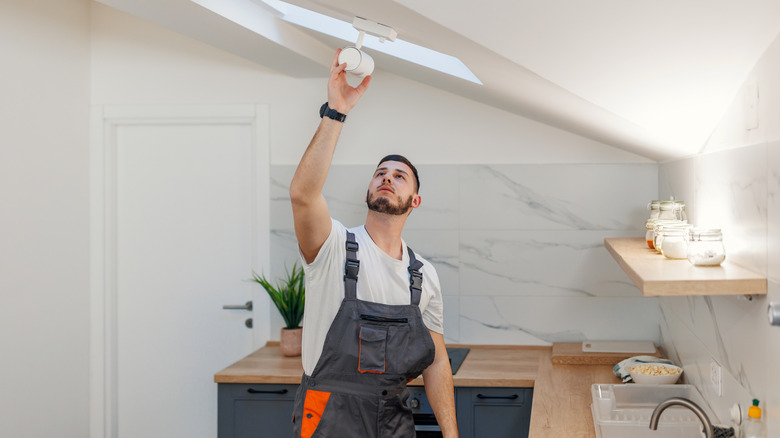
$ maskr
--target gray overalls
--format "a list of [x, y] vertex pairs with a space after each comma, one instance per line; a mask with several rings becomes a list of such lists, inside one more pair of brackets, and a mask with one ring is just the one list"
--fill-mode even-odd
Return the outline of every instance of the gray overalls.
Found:
[[326, 336], [322, 354], [311, 376], [304, 374], [296, 395], [293, 417], [295, 438], [323, 437], [328, 438], [413, 438], [415, 434], [412, 413], [405, 403], [409, 395], [405, 384], [418, 376], [434, 361], [435, 349], [430, 333], [423, 323], [419, 307], [422, 284], [421, 264], [409, 247], [410, 305], [390, 305], [358, 300], [356, 291], [359, 262], [357, 257], [358, 245], [353, 234], [347, 231], [344, 298]]

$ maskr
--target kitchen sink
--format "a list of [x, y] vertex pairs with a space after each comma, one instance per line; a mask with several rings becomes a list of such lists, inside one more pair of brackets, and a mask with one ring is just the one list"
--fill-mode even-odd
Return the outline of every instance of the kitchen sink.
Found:
[[591, 407], [597, 438], [701, 438], [702, 424], [698, 417], [690, 410], [680, 407], [671, 407], [662, 413], [657, 430], [653, 431], [649, 427], [652, 412], [659, 403], [671, 397], [681, 397], [689, 399], [701, 407], [711, 420], [715, 420], [703, 399], [694, 386], [678, 384], [668, 385], [616, 384], [593, 384], [592, 389], [592, 403]]

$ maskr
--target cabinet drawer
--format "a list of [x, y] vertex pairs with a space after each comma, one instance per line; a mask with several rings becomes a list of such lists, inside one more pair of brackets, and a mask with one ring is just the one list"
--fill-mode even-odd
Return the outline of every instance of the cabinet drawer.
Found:
[[466, 438], [488, 437], [495, 438], [519, 438], [528, 436], [533, 392], [532, 388], [513, 388], [487, 387], [465, 388], [456, 388], [456, 403], [458, 423], [461, 437]]
[[292, 417], [295, 395], [298, 385], [268, 384], [218, 384], [218, 438], [279, 437], [292, 436]]

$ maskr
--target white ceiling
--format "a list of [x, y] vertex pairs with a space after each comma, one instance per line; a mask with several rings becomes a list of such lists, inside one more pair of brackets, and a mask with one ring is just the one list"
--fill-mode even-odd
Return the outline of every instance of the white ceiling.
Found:
[[[655, 0], [649, 3], [627, 0], [482, 0], [478, 2], [445, 0], [288, 0], [294, 4], [349, 22], [357, 15], [396, 28], [399, 38], [461, 59], [484, 84], [469, 83], [380, 53], [373, 53], [377, 68], [399, 74], [444, 90], [609, 144], [657, 160], [683, 157], [699, 151], [761, 55], [780, 32], [780, 0]], [[296, 77], [325, 76], [335, 48], [347, 43], [282, 21], [272, 10], [246, 0], [238, 18], [240, 26], [188, 0], [98, 0], [102, 2]], [[198, 0], [201, 4], [223, 7], [229, 0]]]

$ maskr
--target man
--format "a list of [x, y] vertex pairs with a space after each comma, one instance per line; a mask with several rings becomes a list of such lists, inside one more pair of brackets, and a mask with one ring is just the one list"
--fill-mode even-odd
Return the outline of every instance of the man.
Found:
[[413, 165], [402, 156], [392, 155], [381, 160], [369, 184], [366, 199], [369, 209], [364, 226], [348, 229], [331, 217], [322, 190], [345, 118], [366, 90], [371, 80], [369, 75], [355, 88], [346, 82], [345, 64], [338, 65], [338, 51], [330, 68], [327, 103], [320, 110], [321, 122], [301, 160], [291, 183], [290, 191], [296, 234], [306, 274], [307, 294], [303, 328], [303, 378], [296, 397], [293, 418], [295, 437], [309, 438], [316, 432], [316, 437], [413, 438], [415, 434], [411, 412], [404, 403], [408, 395], [405, 383], [422, 373], [428, 398], [445, 437], [457, 437], [452, 374], [443, 338], [441, 292], [435, 269], [407, 247], [401, 238], [402, 229], [411, 210], [420, 206], [419, 177]]

